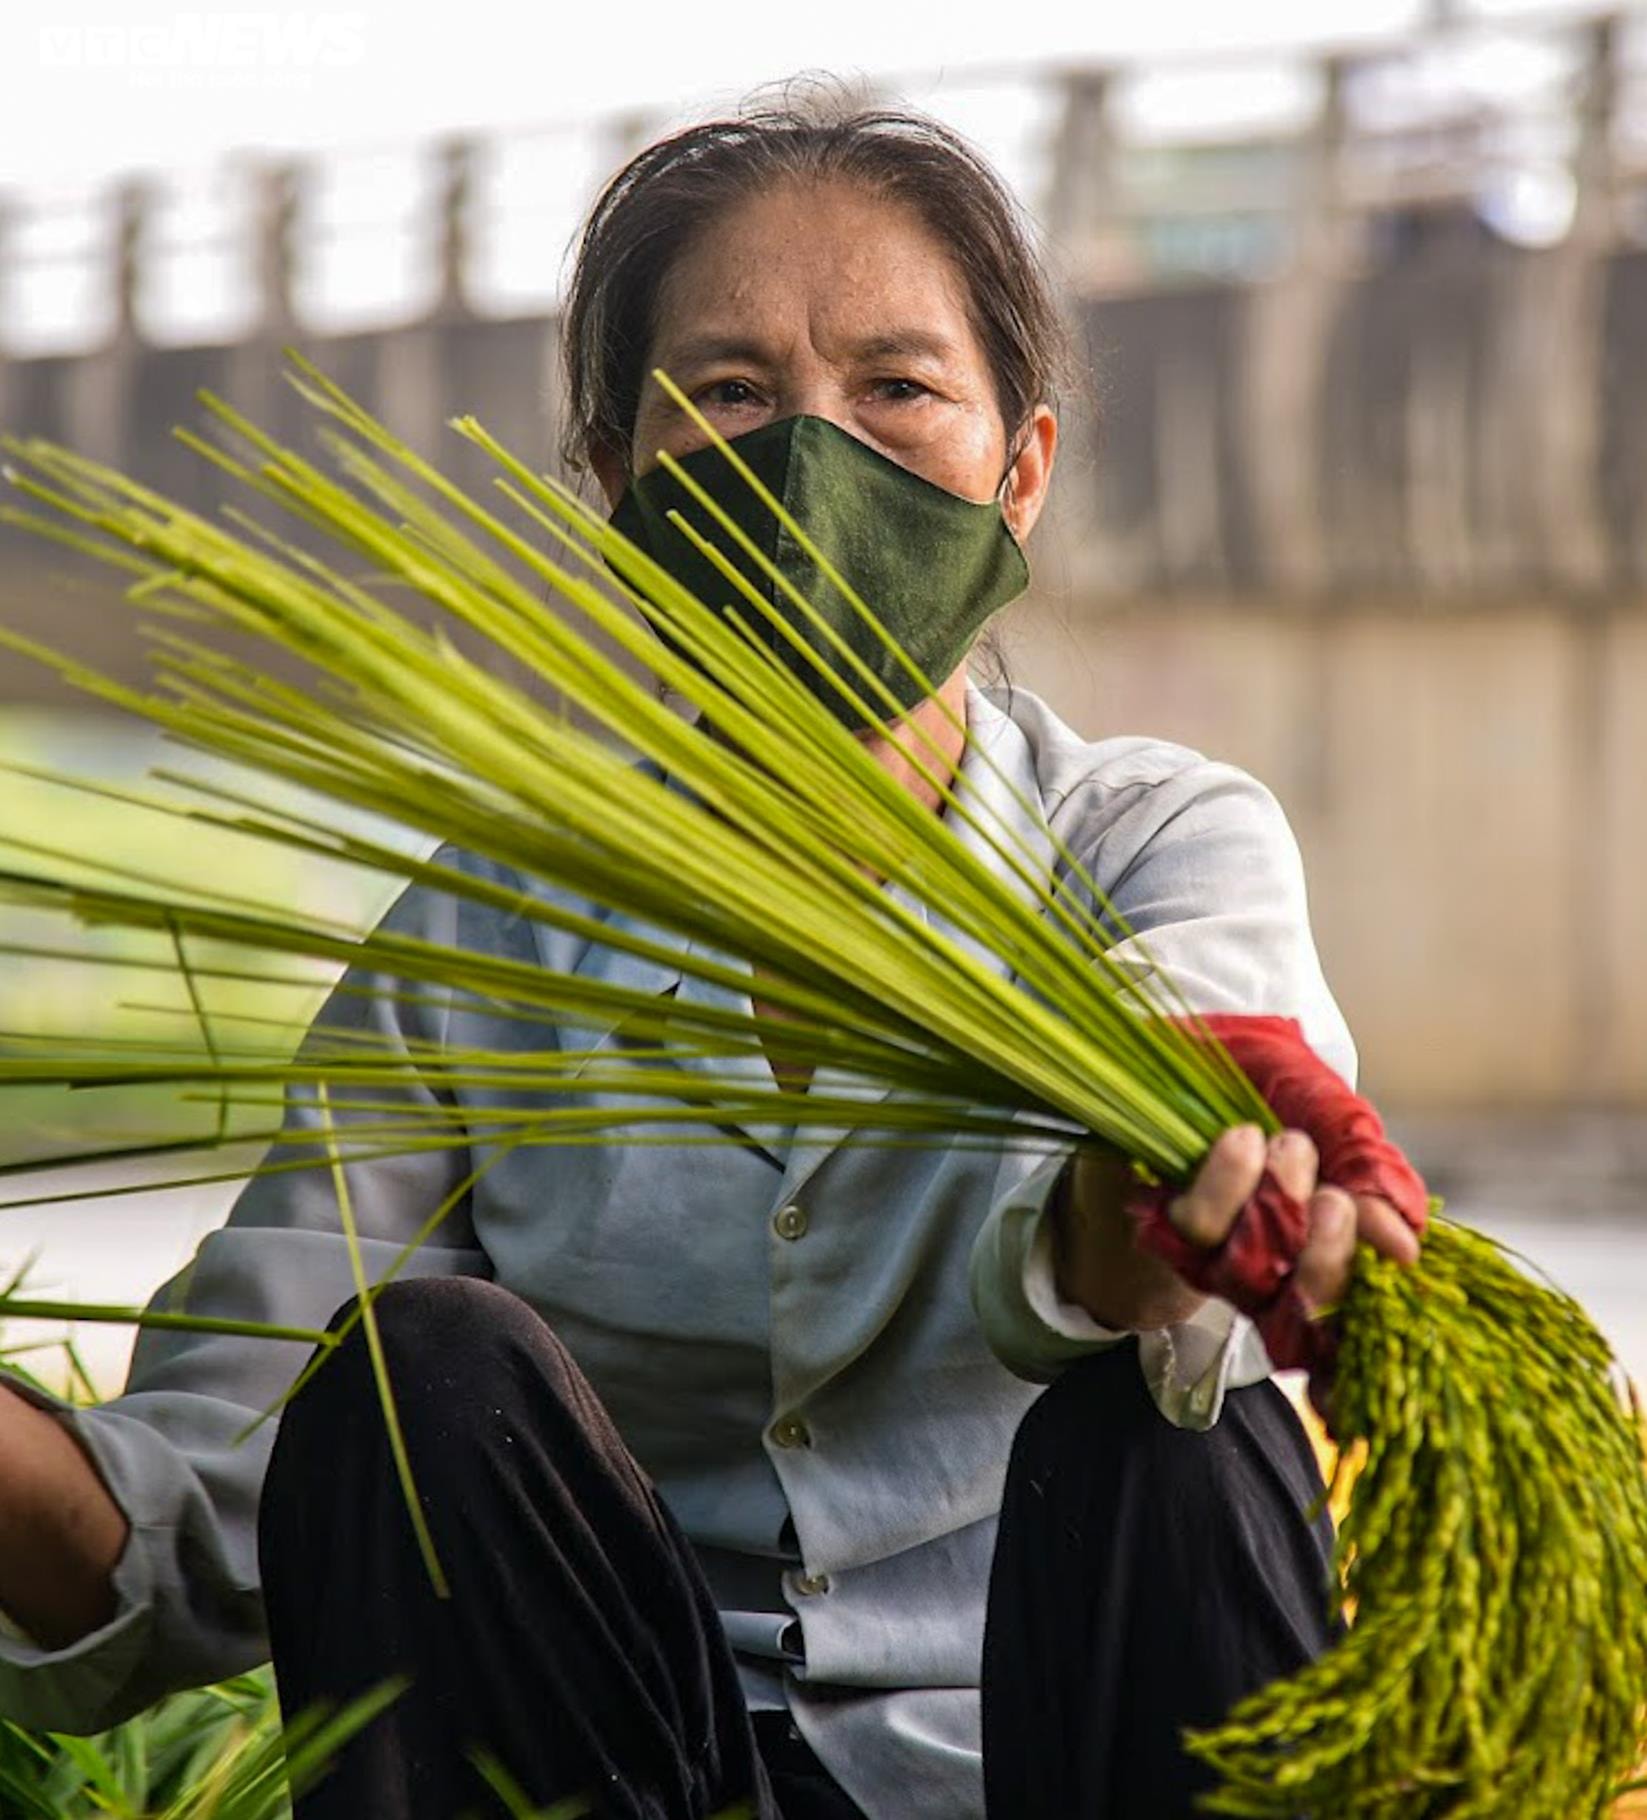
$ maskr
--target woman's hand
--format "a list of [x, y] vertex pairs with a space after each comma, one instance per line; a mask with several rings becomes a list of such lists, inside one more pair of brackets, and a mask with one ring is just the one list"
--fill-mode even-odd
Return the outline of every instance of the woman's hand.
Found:
[[[1255, 1123], [1236, 1127], [1215, 1141], [1186, 1189], [1144, 1186], [1082, 1157], [1070, 1174], [1068, 1191], [1055, 1213], [1054, 1236], [1060, 1286], [1105, 1326], [1141, 1328], [1181, 1320], [1205, 1293], [1221, 1296], [1253, 1320], [1277, 1367], [1302, 1366], [1324, 1385], [1335, 1353], [1336, 1329], [1318, 1317], [1344, 1297], [1358, 1240], [1403, 1264], [1415, 1262], [1428, 1211], [1427, 1189], [1409, 1161], [1387, 1137], [1376, 1110], [1312, 1050], [1296, 1020], [1260, 1015], [1209, 1014], [1194, 1021], [1198, 1036], [1218, 1041], [1288, 1128], [1270, 1141]], [[1124, 1245], [1109, 1209], [1117, 1207], [1127, 1231]]]
[[[1192, 1286], [1224, 1298], [1253, 1320], [1275, 1365], [1309, 1369], [1318, 1404], [1331, 1375], [1337, 1345], [1337, 1325], [1318, 1316], [1343, 1294], [1358, 1237], [1400, 1262], [1414, 1262], [1429, 1212], [1428, 1189], [1408, 1159], [1387, 1137], [1376, 1109], [1314, 1051], [1293, 1018], [1211, 1013], [1195, 1023], [1200, 1036], [1218, 1041], [1284, 1125], [1284, 1169], [1255, 1126], [1224, 1135], [1213, 1189], [1200, 1189], [1201, 1172], [1188, 1192], [1141, 1188], [1126, 1200], [1142, 1247], [1168, 1263]], [[1253, 1183], [1232, 1222], [1227, 1216], [1230, 1196]], [[1321, 1199], [1325, 1184], [1348, 1200], [1349, 1220], [1337, 1198]], [[1298, 1274], [1307, 1251], [1310, 1268]]]
[[1358, 1240], [1405, 1265], [1416, 1261], [1420, 1242], [1401, 1215], [1382, 1198], [1369, 1195], [1354, 1196], [1334, 1185], [1317, 1183], [1318, 1155], [1314, 1141], [1302, 1130], [1287, 1130], [1268, 1140], [1256, 1125], [1244, 1125], [1225, 1132], [1210, 1149], [1190, 1187], [1167, 1203], [1167, 1217], [1179, 1233], [1196, 1246], [1212, 1249], [1225, 1241], [1245, 1205], [1257, 1192], [1266, 1167], [1286, 1194], [1306, 1207], [1308, 1232], [1294, 1268], [1294, 1286], [1312, 1314], [1338, 1303], [1346, 1292]]
[[[1282, 1191], [1306, 1207], [1308, 1226], [1295, 1271], [1297, 1291], [1312, 1314], [1338, 1303], [1346, 1290], [1358, 1240], [1405, 1264], [1416, 1259], [1419, 1243], [1403, 1218], [1383, 1200], [1317, 1183], [1317, 1147], [1305, 1132], [1293, 1130], [1268, 1140], [1256, 1125], [1228, 1130], [1213, 1144], [1191, 1184], [1166, 1204], [1167, 1218], [1187, 1242], [1207, 1250], [1223, 1243], [1269, 1167]], [[1120, 1330], [1145, 1329], [1184, 1320], [1204, 1298], [1163, 1259], [1138, 1247], [1136, 1223], [1125, 1210], [1132, 1179], [1127, 1163], [1112, 1153], [1086, 1150], [1075, 1158], [1053, 1212], [1054, 1253], [1059, 1294], [1087, 1310], [1100, 1324]]]
[[1195, 1020], [1198, 1034], [1217, 1039], [1288, 1128], [1270, 1140], [1256, 1123], [1227, 1130], [1211, 1146], [1188, 1186], [1178, 1191], [1130, 1180], [1118, 1159], [1078, 1158], [1054, 1211], [1052, 1229], [1059, 1291], [1111, 1328], [1146, 1329], [1185, 1320], [1205, 1295], [1218, 1295], [1251, 1319], [1275, 1367], [1308, 1371], [1311, 1400], [1329, 1421], [1339, 1325], [1327, 1317], [1348, 1290], [1357, 1244], [1362, 1241], [1403, 1265], [1415, 1262], [1429, 1207], [1426, 1185], [1386, 1134], [1375, 1109], [1313, 1052], [1295, 1020], [1219, 1013]]

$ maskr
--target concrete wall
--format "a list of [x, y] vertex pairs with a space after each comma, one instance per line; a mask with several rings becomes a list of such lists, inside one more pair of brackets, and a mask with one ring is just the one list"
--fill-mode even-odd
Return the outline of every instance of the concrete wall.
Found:
[[1329, 615], [1163, 600], [1105, 613], [1041, 603], [1018, 611], [1004, 644], [1010, 673], [1090, 736], [1148, 731], [1250, 768], [1281, 797], [1305, 853], [1316, 932], [1329, 977], [1358, 1037], [1367, 1084], [1392, 1104], [1445, 1108], [1647, 1102], [1647, 615], [1622, 608], [1585, 615], [1534, 602], [1441, 616], [1371, 602]]
[[1410, 595], [1447, 605], [1529, 594], [1590, 596], [1647, 591], [1647, 251], [1594, 252], [1577, 243], [1534, 254], [1495, 243], [1470, 217], [1447, 214], [1385, 229], [1388, 244], [1353, 270], [1300, 267], [1264, 284], [1206, 285], [1085, 299], [1077, 323], [1100, 409], [1072, 413], [1068, 451], [1085, 475], [1075, 506], [1084, 519], [1080, 587], [1106, 600], [1187, 591], [1334, 602]]

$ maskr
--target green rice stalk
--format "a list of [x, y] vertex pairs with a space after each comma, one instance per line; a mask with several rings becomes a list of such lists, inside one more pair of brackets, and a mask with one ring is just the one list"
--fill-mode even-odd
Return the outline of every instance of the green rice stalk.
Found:
[[323, 1142], [334, 1185], [341, 1225], [346, 1239], [356, 1295], [355, 1301], [377, 1386], [390, 1451], [423, 1562], [436, 1597], [450, 1599], [450, 1586], [438, 1556], [421, 1498], [417, 1494], [408, 1451], [384, 1351], [361, 1249], [347, 1176], [331, 1119], [327, 1088], [322, 1082], [315, 1090], [322, 1120]]
[[1223, 1778], [1209, 1810], [1232, 1815], [1290, 1817], [1300, 1813], [1461, 1820], [1562, 1820], [1604, 1814], [1642, 1750], [1647, 1668], [1647, 1502], [1642, 1495], [1641, 1435], [1620, 1406], [1607, 1347], [1575, 1300], [1531, 1281], [1497, 1245], [1445, 1219], [1435, 1224], [1418, 1267], [1406, 1271], [1362, 1250], [1345, 1308], [1333, 1413], [1342, 1438], [1366, 1452], [1338, 1541], [1339, 1609], [1355, 1616], [1342, 1640], [1315, 1664], [1243, 1701], [1223, 1724], [1194, 1736], [1192, 1746]]

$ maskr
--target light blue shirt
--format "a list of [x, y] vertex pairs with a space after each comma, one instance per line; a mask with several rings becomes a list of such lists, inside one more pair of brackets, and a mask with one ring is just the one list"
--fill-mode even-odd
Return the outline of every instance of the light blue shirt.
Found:
[[[411, 1273], [488, 1275], [526, 1299], [559, 1333], [699, 1552], [755, 1702], [784, 1699], [819, 1757], [873, 1820], [982, 1820], [978, 1679], [986, 1590], [1008, 1452], [1021, 1415], [1064, 1364], [1118, 1338], [1057, 1298], [1043, 1210], [1060, 1161], [1025, 1150], [873, 1149], [806, 1131], [788, 1145], [756, 1132], [745, 1145], [537, 1147], [505, 1155], [415, 1259]], [[1354, 1050], [1316, 962], [1296, 845], [1272, 796], [1242, 772], [1147, 738], [1083, 742], [1026, 691], [968, 695], [969, 730], [1007, 780], [968, 754], [960, 787], [1054, 870], [1054, 829], [1095, 876], [1195, 1008], [1297, 1015], [1320, 1054], [1353, 1078]], [[307, 1354], [296, 1344], [145, 1331], [123, 1396], [95, 1410], [65, 1411], [132, 1524], [110, 1623], [63, 1651], [0, 1640], [0, 1710], [32, 1726], [90, 1730], [139, 1709], [169, 1689], [247, 1669], [268, 1653], [257, 1577], [255, 1515], [273, 1424], [236, 1446], [237, 1434], [286, 1388]], [[257, 1178], [159, 1305], [316, 1328], [352, 1293], [350, 1265], [325, 1171]], [[748, 1007], [748, 996], [509, 914], [414, 888], [389, 913], [392, 927], [651, 990]], [[1211, 1302], [1190, 1323], [1143, 1337], [1143, 1368], [1165, 1416], [1191, 1426], [1215, 1420], [1224, 1390], [1269, 1369], [1247, 1323]], [[351, 1187], [369, 1269], [377, 1275], [475, 1159], [458, 1150], [351, 1165]], [[464, 1046], [585, 1046], [591, 1038], [508, 1021], [460, 1000], [443, 1009], [338, 993], [323, 1021]], [[550, 891], [461, 854], [455, 861], [540, 896]], [[311, 1105], [294, 1095], [288, 1123], [312, 1129]]]

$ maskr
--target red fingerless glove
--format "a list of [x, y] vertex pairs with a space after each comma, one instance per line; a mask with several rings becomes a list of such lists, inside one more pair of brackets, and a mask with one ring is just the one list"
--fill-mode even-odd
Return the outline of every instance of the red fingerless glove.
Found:
[[1392, 1204], [1415, 1233], [1422, 1234], [1428, 1222], [1428, 1196], [1425, 1184], [1399, 1149], [1387, 1140], [1381, 1120], [1372, 1104], [1354, 1092], [1309, 1046], [1297, 1021], [1287, 1018], [1213, 1014], [1199, 1022], [1221, 1042], [1285, 1127], [1302, 1130], [1313, 1139], [1319, 1154], [1319, 1180], [1355, 1195], [1376, 1196]]
[[[1165, 1211], [1176, 1190], [1166, 1186], [1139, 1188], [1127, 1201], [1143, 1248], [1164, 1258], [1193, 1287], [1227, 1300], [1252, 1319], [1278, 1369], [1302, 1368], [1311, 1374], [1311, 1397], [1323, 1408], [1336, 1348], [1336, 1323], [1313, 1319], [1292, 1283], [1292, 1272], [1308, 1233], [1307, 1207], [1291, 1197], [1267, 1171], [1220, 1246], [1198, 1246], [1178, 1232]], [[1284, 1126], [1305, 1131], [1317, 1145], [1320, 1183], [1387, 1200], [1419, 1234], [1427, 1222], [1428, 1198], [1424, 1183], [1398, 1148], [1387, 1140], [1378, 1113], [1311, 1050], [1296, 1019], [1214, 1013], [1198, 1021], [1224, 1045]]]

